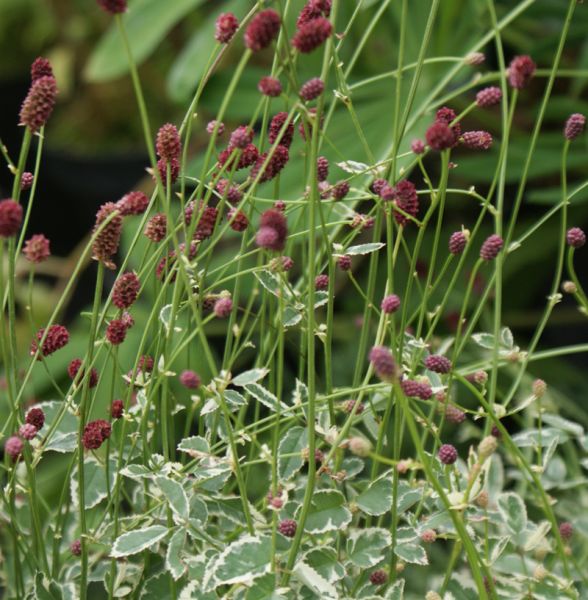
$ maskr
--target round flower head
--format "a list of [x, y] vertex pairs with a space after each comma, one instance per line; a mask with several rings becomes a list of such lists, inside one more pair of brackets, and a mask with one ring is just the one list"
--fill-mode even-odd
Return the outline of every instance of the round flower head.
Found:
[[499, 236], [497, 234], [493, 234], [486, 239], [483, 244], [480, 251], [480, 256], [483, 260], [488, 261], [495, 259], [498, 254], [503, 247], [504, 243], [503, 239]]
[[321, 291], [323, 291], [328, 289], [329, 281], [328, 275], [324, 274], [320, 274], [315, 277], [315, 289]]
[[246, 30], [244, 38], [246, 47], [255, 53], [268, 47], [277, 36], [279, 32], [281, 24], [281, 20], [279, 15], [274, 9], [267, 9], [256, 14], [251, 21]]
[[424, 362], [426, 368], [431, 371], [441, 374], [445, 374], [450, 372], [452, 367], [452, 363], [447, 357], [440, 355], [429, 355]]
[[46, 59], [42, 57], [37, 57], [33, 62], [31, 66], [31, 81], [33, 82], [40, 78], [45, 76], [54, 77], [53, 71], [50, 62]]
[[221, 318], [226, 318], [230, 316], [233, 307], [233, 303], [230, 297], [222, 297], [215, 301], [213, 311], [216, 317]]
[[70, 546], [70, 551], [73, 556], [80, 556], [82, 552], [81, 543], [82, 542], [78, 539], [72, 542]]
[[527, 55], [522, 55], [520, 56], [516, 56], [511, 62], [508, 69], [508, 81], [511, 86], [516, 89], [523, 89], [528, 83], [535, 73], [536, 66], [532, 59]]
[[427, 529], [422, 532], [422, 533], [420, 537], [421, 541], [424, 543], [430, 544], [435, 542], [437, 538], [436, 530], [432, 529]]
[[237, 232], [242, 232], [246, 230], [248, 226], [249, 222], [247, 217], [245, 213], [241, 211], [231, 207], [227, 214], [227, 218], [229, 219], [231, 229]]
[[138, 191], [134, 191], [127, 194], [117, 202], [117, 206], [122, 216], [137, 215], [144, 214], [149, 205], [149, 198], [142, 192]]
[[253, 132], [250, 127], [246, 126], [240, 126], [232, 132], [230, 139], [230, 144], [233, 148], [237, 148], [242, 150], [246, 148], [252, 141], [253, 136]]
[[300, 53], [310, 53], [322, 45], [331, 35], [333, 30], [331, 22], [326, 17], [318, 17], [300, 25], [292, 40], [292, 44]]
[[464, 132], [461, 138], [462, 144], [468, 148], [478, 150], [488, 150], [492, 146], [493, 140], [492, 136], [489, 132], [481, 130], [482, 131], [470, 131]]
[[425, 136], [428, 145], [435, 151], [440, 151], [448, 149], [454, 146], [455, 142], [455, 135], [451, 128], [445, 123], [437, 121], [430, 126], [427, 130]]
[[26, 423], [19, 427], [19, 436], [24, 439], [29, 441], [33, 439], [36, 435], [38, 430], [34, 425], [28, 424]]
[[[255, 163], [259, 156], [259, 152], [257, 148], [254, 144], [248, 144], [242, 151], [237, 161], [236, 170], [238, 170], [249, 167]], [[235, 148], [229, 145], [229, 147], [221, 152], [218, 160], [219, 166], [226, 165], [228, 169], [233, 167], [235, 157], [231, 155], [235, 153]]]
[[466, 419], [466, 414], [462, 411], [453, 405], [449, 404], [445, 407], [445, 416], [448, 421], [455, 424], [459, 424], [463, 423]]
[[355, 415], [360, 415], [364, 410], [364, 404], [357, 400], [351, 399], [344, 402], [341, 406], [344, 413], [351, 414], [355, 410]]
[[446, 465], [450, 465], [455, 463], [458, 457], [457, 451], [453, 445], [449, 444], [443, 444], [440, 448], [438, 452], [438, 457], [441, 462]]
[[295, 536], [297, 528], [297, 524], [295, 520], [289, 519], [283, 519], [278, 525], [278, 531], [286, 537], [292, 538]]
[[573, 525], [569, 522], [562, 522], [559, 527], [559, 531], [561, 538], [567, 541], [567, 540], [572, 539], [571, 538], [573, 534]]
[[391, 294], [384, 297], [381, 302], [381, 308], [383, 312], [387, 314], [391, 314], [395, 312], [400, 308], [401, 302], [400, 298], [395, 294]]
[[109, 438], [111, 433], [111, 426], [109, 422], [101, 419], [86, 424], [82, 438], [82, 442], [85, 449], [91, 450], [95, 450], [99, 448], [105, 440]]
[[[396, 205], [404, 212], [414, 217], [418, 214], [419, 208], [419, 203], [416, 189], [413, 183], [407, 180], [402, 180], [394, 187], [394, 197], [396, 201]], [[404, 226], [409, 223], [409, 219], [403, 214], [397, 211], [394, 211], [394, 217], [397, 223]]]
[[23, 214], [23, 210], [21, 205], [17, 202], [11, 199], [7, 199], [0, 201], [0, 238], [5, 237], [13, 237], [19, 230], [22, 222]]
[[346, 181], [341, 181], [332, 187], [331, 194], [334, 200], [341, 200], [346, 197], [350, 190], [350, 184]]
[[424, 142], [420, 139], [416, 139], [411, 142], [411, 149], [414, 154], [419, 155], [423, 154], [425, 150], [425, 146]]
[[371, 584], [375, 586], [380, 586], [386, 583], [388, 579], [388, 575], [384, 569], [378, 569], [370, 573], [369, 579]]
[[326, 181], [328, 177], [329, 169], [329, 162], [327, 158], [323, 156], [319, 156], [317, 159], [317, 178], [319, 182]]
[[499, 104], [502, 98], [502, 92], [500, 88], [493, 86], [482, 89], [476, 95], [476, 103], [478, 107], [484, 108], [493, 106]]
[[194, 236], [194, 239], [201, 241], [212, 236], [218, 216], [218, 208], [211, 206], [206, 206], [202, 211], [196, 229]]
[[50, 248], [50, 242], [44, 235], [40, 234], [32, 235], [25, 243], [23, 250], [23, 254], [28, 261], [36, 264], [44, 262], [51, 255]]
[[30, 189], [31, 188], [34, 181], [34, 175], [30, 172], [24, 172], [21, 177], [20, 187], [22, 191], [26, 191]]
[[309, 0], [300, 13], [297, 20], [296, 27], [299, 28], [307, 22], [322, 16], [328, 17], [330, 14], [332, 2], [331, 0]]
[[37, 430], [41, 430], [45, 422], [45, 414], [41, 408], [33, 407], [27, 413], [25, 417], [25, 423], [28, 424], [33, 425]]
[[407, 379], [402, 379], [400, 383], [402, 389], [404, 393], [407, 397], [418, 398], [424, 400], [429, 400], [432, 396], [432, 390], [429, 384], [424, 382], [415, 380]]
[[123, 400], [117, 399], [112, 402], [110, 412], [113, 419], [119, 419], [123, 416], [124, 408]]
[[449, 251], [451, 254], [456, 255], [461, 254], [467, 245], [468, 237], [469, 232], [467, 233], [463, 231], [455, 231], [450, 237], [448, 245]]
[[260, 225], [256, 238], [256, 242], [258, 246], [272, 250], [281, 251], [284, 249], [288, 232], [286, 219], [281, 211], [274, 209], [270, 209], [261, 214]]
[[219, 42], [225, 44], [229, 43], [237, 31], [239, 26], [239, 22], [235, 15], [229, 12], [220, 14], [216, 20], [215, 27], [215, 39]]
[[573, 227], [568, 230], [566, 236], [566, 240], [568, 245], [574, 248], [579, 248], [585, 245], [586, 241], [586, 236], [584, 232], [581, 228], [577, 227]]
[[[72, 360], [69, 364], [67, 369], [69, 377], [79, 385], [84, 377], [84, 369], [80, 373], [80, 369], [82, 365], [82, 360], [78, 358]], [[98, 373], [96, 369], [92, 368], [90, 373], [89, 382], [89, 387], [92, 388], [96, 386], [98, 382]], [[78, 378], [77, 376], [79, 372], [80, 374]]]
[[[93, 242], [93, 258], [103, 263], [109, 268], [115, 268], [111, 258], [116, 254], [119, 245], [122, 228], [122, 218], [115, 203], [109, 202], [102, 205], [97, 213], [94, 233], [100, 231]], [[108, 220], [108, 222], [104, 227], [103, 223]]]
[[58, 92], [56, 82], [53, 76], [43, 76], [33, 82], [25, 99], [23, 102], [20, 113], [20, 124], [26, 126], [34, 133], [40, 130], [47, 122], [53, 110]]
[[170, 123], [166, 123], [159, 129], [156, 140], [156, 149], [159, 156], [168, 162], [179, 158], [181, 151], [181, 141], [176, 126]]
[[[40, 355], [47, 356], [64, 347], [69, 341], [69, 332], [64, 326], [55, 324], [55, 325], [50, 326], [45, 336], [45, 329], [43, 328], [38, 331], [31, 345], [30, 351], [30, 355], [34, 356], [38, 349], [39, 342], [45, 337], [44, 341], [42, 345]], [[41, 356], [37, 358], [40, 360]]]
[[294, 125], [291, 120], [285, 127], [285, 125], [288, 119], [288, 113], [284, 112], [279, 112], [271, 120], [268, 130], [268, 137], [270, 144], [274, 144], [279, 139], [279, 144], [288, 148], [290, 147], [293, 139], [294, 129]]
[[304, 83], [300, 89], [299, 94], [302, 100], [307, 101], [311, 101], [319, 97], [323, 93], [324, 89], [324, 82], [319, 78], [314, 78]]
[[112, 296], [112, 303], [118, 308], [122, 309], [129, 308], [135, 301], [138, 295], [140, 288], [140, 280], [134, 272], [126, 272], [117, 279], [113, 287]]
[[167, 231], [167, 219], [165, 213], [158, 213], [149, 219], [144, 230], [144, 235], [152, 241], [157, 243], [165, 238]]
[[221, 179], [218, 183], [216, 187], [217, 192], [223, 197], [227, 196], [226, 197], [227, 200], [232, 203], [239, 203], [243, 197], [243, 194], [239, 188], [235, 185], [231, 185], [229, 181], [225, 179]]
[[533, 381], [532, 388], [533, 393], [538, 399], [544, 396], [547, 390], [547, 385], [545, 381], [541, 379], [537, 379]]
[[338, 267], [342, 270], [344, 271], [348, 271], [351, 269], [352, 263], [351, 257], [348, 255], [343, 255], [338, 258], [337, 263]]
[[180, 381], [182, 385], [188, 389], [194, 389], [198, 388], [201, 384], [201, 380], [199, 376], [195, 371], [191, 370], [186, 370], [181, 373], [180, 377]]
[[117, 14], [124, 13], [127, 9], [127, 0], [97, 0], [98, 5], [105, 11], [111, 14]]
[[212, 135], [216, 127], [217, 131], [217, 135], [219, 135], [219, 136], [223, 134], [225, 130], [225, 126], [223, 122], [219, 122], [215, 120], [211, 120], [207, 125], [206, 129], [208, 134]]
[[13, 461], [18, 460], [23, 451], [24, 447], [24, 443], [20, 437], [16, 436], [12, 436], [7, 439], [4, 447], [5, 453], [9, 455]]
[[397, 371], [396, 363], [392, 354], [388, 348], [381, 346], [375, 346], [370, 350], [369, 359], [377, 376], [383, 381], [390, 382], [396, 377]]
[[258, 86], [258, 90], [264, 95], [270, 97], [278, 97], [282, 92], [282, 85], [278, 79], [270, 76], [265, 76], [259, 81]]
[[579, 136], [584, 130], [586, 121], [586, 117], [582, 114], [578, 113], [575, 113], [570, 116], [566, 122], [564, 130], [564, 135], [568, 140], [572, 140]]
[[107, 341], [113, 345], [118, 345], [124, 342], [128, 329], [128, 325], [121, 319], [113, 319], [108, 325], [105, 333]]

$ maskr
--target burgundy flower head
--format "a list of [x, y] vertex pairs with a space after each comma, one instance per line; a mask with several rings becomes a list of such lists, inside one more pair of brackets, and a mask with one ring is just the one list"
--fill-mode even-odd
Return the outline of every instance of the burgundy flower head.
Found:
[[495, 259], [498, 254], [502, 248], [504, 244], [503, 239], [497, 234], [493, 234], [486, 239], [483, 244], [480, 251], [480, 256], [483, 260], [488, 261]]
[[112, 297], [112, 301], [115, 306], [121, 309], [129, 308], [135, 301], [138, 295], [140, 288], [140, 281], [135, 272], [126, 272], [117, 279], [113, 287]]
[[331, 22], [326, 18], [321, 16], [306, 22], [300, 25], [296, 33], [292, 39], [292, 44], [300, 53], [310, 53], [322, 45], [331, 35], [333, 30]]
[[25, 423], [33, 425], [37, 430], [41, 430], [45, 422], [45, 415], [43, 409], [36, 407], [32, 407], [27, 413], [25, 417]]
[[571, 538], [573, 534], [573, 525], [569, 522], [562, 522], [559, 526], [559, 531], [561, 538], [567, 541], [567, 540], [572, 539]]
[[[284, 112], [279, 112], [271, 120], [268, 130], [268, 137], [270, 144], [274, 144], [277, 140], [288, 118], [288, 113]], [[289, 148], [293, 140], [294, 128], [294, 124], [290, 121], [284, 130], [280, 139], [279, 144], [288, 148]]]
[[425, 143], [420, 139], [416, 139], [411, 142], [411, 149], [414, 154], [419, 155], [423, 154], [425, 151]]
[[216, 127], [217, 131], [217, 135], [219, 136], [223, 134], [225, 130], [225, 126], [223, 122], [219, 122], [215, 120], [211, 120], [207, 125], [206, 129], [208, 134], [212, 135]]
[[167, 231], [167, 219], [165, 213], [158, 213], [151, 217], [146, 224], [144, 231], [144, 235], [153, 242], [157, 243], [165, 238]]
[[390, 382], [394, 380], [397, 374], [397, 366], [391, 352], [387, 347], [381, 346], [375, 346], [370, 350], [369, 359], [377, 376], [383, 381]]
[[[419, 208], [419, 203], [416, 189], [413, 183], [407, 180], [401, 180], [394, 188], [395, 197], [397, 206], [406, 213], [414, 217], [418, 214]], [[397, 223], [401, 225], [405, 225], [410, 221], [407, 217], [396, 210], [394, 213], [394, 217]]]
[[23, 210], [21, 205], [17, 202], [11, 199], [5, 199], [0, 202], [0, 237], [13, 237], [19, 230], [22, 222], [23, 214]]
[[[109, 202], [102, 205], [97, 213], [94, 232], [100, 231], [95, 239], [93, 246], [93, 258], [103, 263], [109, 268], [116, 268], [111, 259], [116, 254], [119, 245], [122, 228], [122, 218], [115, 203]], [[102, 224], [109, 219], [107, 224], [102, 228]]]
[[159, 156], [168, 162], [170, 162], [174, 159], [179, 159], [181, 151], [181, 141], [176, 126], [170, 123], [166, 123], [159, 129], [156, 140], [156, 149]]
[[[240, 155], [237, 160], [236, 170], [246, 168], [254, 164], [259, 156], [259, 152], [257, 148], [254, 144], [250, 144], [242, 150]], [[229, 169], [233, 168], [235, 157], [231, 158], [231, 156], [235, 150], [234, 146], [229, 145], [227, 149], [223, 150], [220, 154], [218, 160], [218, 165], [221, 166], [226, 165]]]
[[117, 206], [122, 216], [137, 215], [144, 214], [148, 207], [149, 203], [149, 198], [142, 191], [134, 191], [125, 195], [117, 202]]
[[26, 191], [30, 189], [31, 188], [34, 181], [34, 175], [30, 172], [23, 172], [20, 183], [20, 188], [22, 191]]
[[284, 249], [288, 232], [286, 219], [281, 211], [274, 209], [270, 209], [261, 214], [260, 225], [256, 238], [256, 242], [258, 246], [272, 250], [281, 251]]
[[21, 425], [19, 429], [19, 436], [26, 440], [33, 440], [37, 433], [37, 428], [30, 424], [24, 423], [26, 424]]
[[40, 130], [47, 122], [54, 108], [58, 91], [55, 78], [51, 76], [44, 76], [37, 79], [33, 82], [25, 99], [23, 102], [20, 113], [20, 124], [28, 127], [34, 133]]
[[437, 373], [444, 374], [449, 373], [452, 367], [451, 361], [447, 357], [440, 355], [430, 355], [424, 360], [425, 367], [429, 370]]
[[319, 182], [326, 181], [328, 177], [329, 169], [329, 162], [327, 158], [323, 156], [319, 156], [317, 159], [317, 178]]
[[408, 379], [404, 379], [400, 382], [402, 390], [407, 397], [419, 398], [423, 400], [429, 400], [432, 396], [432, 390], [429, 384], [420, 381]]
[[194, 239], [202, 241], [212, 236], [218, 217], [218, 208], [211, 206], [206, 206], [202, 211], [194, 235]]
[[123, 415], [124, 410], [124, 406], [123, 401], [119, 399], [115, 399], [111, 405], [111, 415], [113, 419], [120, 419]]
[[[30, 355], [34, 356], [38, 349], [38, 343], [43, 339], [44, 335], [45, 339], [42, 345], [40, 355], [47, 356], [64, 347], [69, 341], [69, 332], [64, 326], [56, 324], [50, 326], [45, 336], [45, 329], [43, 328], [38, 331], [31, 345], [30, 351]], [[40, 360], [41, 356], [37, 358]]]
[[118, 14], [126, 12], [127, 8], [127, 0], [97, 0], [98, 5], [105, 11], [111, 14]]
[[240, 126], [232, 132], [230, 139], [230, 144], [233, 148], [237, 148], [242, 150], [246, 148], [252, 142], [253, 136], [253, 132], [251, 128], [247, 126]]
[[456, 462], [458, 456], [456, 448], [452, 445], [448, 444], [443, 444], [440, 448], [438, 452], [438, 457], [441, 462], [446, 465], [450, 465]]
[[488, 150], [492, 146], [493, 140], [492, 136], [489, 132], [481, 130], [482, 131], [470, 131], [464, 132], [461, 138], [462, 144], [468, 148], [478, 150]]
[[348, 194], [350, 190], [350, 184], [346, 181], [339, 181], [332, 189], [331, 194], [334, 200], [341, 200], [345, 198]]
[[315, 289], [321, 291], [326, 290], [328, 289], [329, 281], [328, 275], [324, 274], [320, 274], [315, 277]]
[[113, 345], [119, 345], [124, 342], [129, 327], [125, 321], [121, 319], [113, 319], [108, 325], [105, 333], [107, 341]]
[[213, 311], [216, 317], [221, 318], [226, 318], [230, 316], [233, 307], [233, 303], [230, 297], [221, 297], [214, 303]]
[[[160, 158], [157, 163], [157, 169], [161, 180], [164, 185], [168, 182], [168, 178], [167, 174], [168, 170], [169, 165], [169, 183], [172, 184], [176, 181], [179, 175], [180, 171], [180, 164], [178, 159], [173, 158], [168, 162], [165, 158]], [[156, 176], [154, 174], [154, 180], [156, 180]]]
[[425, 135], [427, 143], [434, 151], [442, 151], [451, 148], [455, 145], [456, 141], [455, 135], [452, 129], [444, 122], [436, 121], [427, 130]]
[[215, 25], [215, 39], [219, 42], [225, 44], [229, 43], [238, 29], [239, 25], [239, 21], [234, 14], [229, 12], [220, 14], [217, 19]]
[[332, 4], [332, 0], [309, 0], [300, 13], [298, 17], [296, 26], [299, 28], [309, 21], [322, 16], [328, 17], [330, 14]]
[[244, 37], [246, 46], [255, 53], [268, 47], [277, 36], [279, 32], [281, 24], [281, 20], [279, 15], [274, 9], [267, 9], [254, 16], [247, 28]]
[[232, 207], [227, 213], [227, 217], [229, 220], [231, 229], [237, 232], [242, 232], [246, 230], [248, 226], [249, 222], [246, 214], [242, 211], [238, 210]]
[[448, 245], [449, 251], [452, 255], [457, 255], [462, 253], [466, 246], [468, 241], [467, 236], [463, 231], [455, 231], [450, 237]]
[[258, 86], [258, 90], [264, 95], [270, 97], [278, 97], [282, 92], [282, 85], [278, 79], [270, 76], [265, 76], [259, 81]]
[[50, 241], [42, 234], [37, 234], [32, 236], [26, 241], [23, 249], [23, 253], [28, 261], [37, 264], [45, 261], [51, 255], [50, 248]]
[[82, 552], [81, 543], [82, 542], [78, 539], [73, 541], [70, 545], [70, 551], [73, 556], [80, 556]]
[[13, 461], [17, 461], [22, 453], [24, 449], [24, 443], [20, 437], [16, 436], [12, 436], [7, 439], [4, 447], [5, 453], [9, 455]]
[[[78, 384], [83, 380], [84, 376], [85, 370], [80, 371], [82, 364], [82, 360], [78, 358], [71, 360], [68, 366], [67, 371], [70, 378]], [[90, 373], [89, 380], [89, 387], [93, 388], [97, 385], [98, 381], [98, 373], [96, 369], [92, 368]], [[77, 377], [79, 372], [81, 374]]]
[[180, 377], [180, 381], [182, 385], [188, 389], [194, 389], [198, 388], [201, 384], [201, 380], [199, 376], [195, 371], [191, 370], [186, 370], [181, 373]]
[[286, 537], [291, 538], [295, 536], [297, 528], [297, 524], [295, 520], [289, 519], [283, 519], [278, 525], [278, 531]]
[[52, 67], [48, 59], [41, 57], [37, 57], [33, 62], [31, 66], [31, 81], [33, 82], [40, 78], [45, 76], [54, 77]]
[[578, 227], [573, 227], [568, 230], [566, 236], [566, 240], [568, 245], [574, 248], [579, 248], [585, 245], [586, 241], [586, 235], [582, 229]]
[[460, 122], [457, 122], [452, 125], [453, 121], [457, 118], [457, 116], [454, 110], [448, 107], [443, 107], [437, 110], [435, 120], [446, 124], [451, 127], [452, 132], [453, 131], [456, 141], [461, 134], [461, 126]]
[[527, 55], [522, 55], [520, 56], [516, 56], [511, 62], [508, 69], [508, 81], [511, 86], [516, 89], [523, 89], [528, 83], [535, 73], [536, 66], [532, 59]]
[[386, 583], [388, 579], [388, 575], [384, 569], [378, 569], [370, 573], [369, 579], [371, 584], [375, 586], [380, 586]]
[[303, 101], [311, 101], [319, 97], [323, 93], [325, 86], [323, 81], [319, 78], [312, 78], [303, 84], [299, 91], [299, 95]]
[[586, 117], [582, 114], [578, 113], [575, 113], [570, 116], [566, 122], [564, 130], [564, 134], [565, 138], [571, 141], [580, 135], [584, 130], [586, 121]]
[[102, 419], [99, 419], [86, 424], [82, 438], [82, 442], [85, 449], [91, 450], [95, 450], [99, 448], [105, 440], [109, 438], [111, 433], [111, 426], [109, 422]]
[[243, 197], [243, 193], [241, 191], [236, 185], [232, 185], [227, 179], [222, 179], [217, 183], [216, 190], [221, 196], [225, 197], [231, 203], [239, 203]]
[[493, 106], [500, 103], [502, 96], [502, 92], [500, 88], [493, 86], [482, 89], [476, 95], [476, 103], [478, 107], [484, 108]]
[[350, 270], [352, 265], [352, 261], [351, 256], [347, 255], [344, 255], [339, 257], [337, 261], [337, 265], [340, 269], [344, 271], [348, 271]]
[[259, 182], [262, 183], [274, 179], [285, 167], [289, 159], [289, 152], [287, 147], [282, 145], [278, 145], [268, 153], [264, 153], [259, 156], [251, 171], [251, 177], [255, 179], [260, 172]]
[[391, 314], [395, 312], [400, 308], [401, 302], [400, 298], [395, 294], [391, 294], [384, 297], [381, 302], [381, 308], [383, 312], [387, 314]]

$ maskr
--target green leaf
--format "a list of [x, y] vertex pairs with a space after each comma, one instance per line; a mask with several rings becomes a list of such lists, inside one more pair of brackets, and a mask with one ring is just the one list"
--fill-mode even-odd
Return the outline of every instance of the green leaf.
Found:
[[[106, 473], [104, 465], [101, 465], [92, 455], [84, 460], [84, 488], [85, 508], [89, 509], [96, 506], [107, 497]], [[70, 481], [70, 488], [72, 500], [75, 507], [79, 506], [78, 476], [77, 467]], [[114, 486], [117, 464], [116, 459], [110, 459], [109, 466], [109, 485], [111, 490]]]
[[[308, 446], [308, 432], [306, 428], [295, 426], [288, 430], [282, 438], [278, 448], [278, 467], [279, 479], [285, 481], [289, 479], [301, 469], [304, 463], [301, 452]], [[284, 456], [287, 454], [295, 454], [292, 456]]]
[[394, 583], [391, 587], [389, 587], [384, 596], [384, 600], [403, 600], [404, 596], [405, 579], [400, 579]]
[[77, 448], [77, 437], [78, 421], [77, 417], [70, 412], [61, 401], [49, 401], [43, 402], [38, 405], [45, 413], [45, 423], [38, 436], [42, 437], [46, 435], [56, 421], [61, 412], [65, 411], [57, 427], [45, 447], [45, 451], [53, 451], [61, 453], [74, 452]]
[[329, 582], [333, 583], [341, 579], [345, 576], [345, 570], [342, 564], [339, 562], [336, 550], [328, 546], [324, 546], [319, 548], [315, 548], [305, 553], [303, 558], [304, 562], [314, 569], [317, 573]]
[[406, 562], [422, 565], [428, 565], [428, 559], [425, 551], [420, 545], [413, 543], [407, 543], [403, 544], [400, 544], [395, 547], [394, 551], [397, 556]]
[[335, 586], [324, 578], [310, 566], [303, 561], [299, 561], [295, 566], [293, 572], [294, 576], [303, 584], [316, 594], [316, 597], [327, 600], [337, 600], [339, 597]]
[[[275, 395], [270, 392], [262, 386], [256, 383], [244, 385], [244, 390], [259, 401], [265, 406], [275, 411], [278, 406], [278, 400]], [[283, 408], [289, 408], [282, 401], [279, 405]]]
[[251, 588], [250, 587], [245, 596], [245, 600], [287, 600], [288, 596], [289, 588], [276, 588], [276, 579], [275, 575], [270, 573], [258, 579]]
[[168, 573], [165, 572], [161, 572], [146, 579], [139, 596], [139, 600], [160, 600], [169, 594], [170, 584]]
[[227, 401], [228, 405], [234, 409], [247, 405], [247, 401], [244, 396], [235, 390], [228, 389], [223, 392], [225, 400]]
[[378, 516], [383, 514], [390, 510], [392, 505], [393, 484], [391, 471], [388, 471], [374, 481], [361, 493], [354, 500], [358, 507], [364, 512], [372, 516]]
[[310, 506], [305, 525], [305, 531], [309, 533], [316, 534], [341, 529], [345, 527], [351, 520], [352, 516], [351, 512], [345, 507], [345, 498], [341, 493], [335, 490], [321, 490], [314, 493]]
[[244, 372], [232, 379], [231, 383], [236, 386], [243, 387], [249, 384], [255, 383], [264, 378], [269, 372], [269, 370], [264, 368], [256, 368]]
[[379, 563], [384, 557], [384, 549], [388, 547], [391, 543], [391, 536], [390, 532], [382, 528], [368, 528], [353, 531], [347, 541], [347, 554], [350, 561], [356, 566], [365, 569], [372, 567]]
[[35, 578], [34, 589], [34, 596], [35, 600], [62, 600], [63, 598], [62, 592], [58, 585], [54, 581], [48, 580], [43, 573], [37, 573]]
[[[141, 64], [154, 50], [173, 26], [189, 12], [204, 2], [204, 0], [175, 0], [171, 3], [158, 0], [131, 0], [129, 4], [129, 10], [122, 18], [130, 46], [131, 53], [136, 64]], [[88, 81], [95, 82], [106, 81], [122, 75], [129, 71], [128, 61], [118, 28], [114, 22], [111, 27], [101, 39], [93, 52], [85, 69], [85, 76]]]
[[150, 547], [165, 537], [168, 532], [168, 528], [160, 525], [155, 525], [125, 533], [117, 538], [111, 552], [111, 557], [116, 558], [132, 555], [140, 552]]
[[188, 454], [194, 458], [202, 458], [210, 455], [210, 449], [208, 441], [204, 438], [200, 436], [192, 436], [184, 439], [178, 444], [177, 449]]
[[204, 591], [210, 591], [221, 585], [229, 585], [242, 584], [249, 586], [258, 578], [269, 572], [271, 568], [271, 540], [266, 536], [246, 536], [227, 546], [223, 552], [210, 562], [206, 570], [203, 582]]
[[581, 425], [554, 414], [546, 413], [543, 416], [543, 421], [559, 430], [570, 434], [576, 437], [580, 437], [584, 435], [584, 429]]
[[348, 248], [345, 253], [352, 256], [369, 254], [379, 250], [384, 247], [385, 247], [385, 243], [368, 243], [360, 245], [352, 246]]
[[525, 504], [518, 494], [511, 492], [506, 492], [499, 495], [497, 502], [497, 507], [509, 530], [514, 534], [520, 534], [526, 529], [527, 521], [527, 514]]
[[189, 504], [186, 492], [185, 491], [181, 484], [167, 477], [156, 477], [155, 482], [165, 497], [173, 513], [174, 521], [179, 524], [184, 523], [189, 519]]
[[186, 568], [185, 564], [181, 561], [181, 554], [184, 548], [186, 538], [186, 534], [185, 530], [181, 528], [173, 534], [169, 542], [165, 562], [166, 569], [176, 581], [183, 575]]

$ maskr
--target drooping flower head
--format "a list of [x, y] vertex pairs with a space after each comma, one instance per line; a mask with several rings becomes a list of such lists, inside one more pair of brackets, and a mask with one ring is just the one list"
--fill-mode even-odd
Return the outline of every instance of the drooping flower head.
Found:
[[323, 92], [325, 88], [324, 82], [319, 78], [315, 78], [317, 77], [311, 79], [304, 83], [300, 89], [299, 94], [302, 100], [307, 101], [311, 101], [319, 97]]
[[149, 203], [149, 198], [142, 191], [133, 191], [123, 196], [117, 203], [121, 216], [138, 215], [144, 214], [148, 207]]

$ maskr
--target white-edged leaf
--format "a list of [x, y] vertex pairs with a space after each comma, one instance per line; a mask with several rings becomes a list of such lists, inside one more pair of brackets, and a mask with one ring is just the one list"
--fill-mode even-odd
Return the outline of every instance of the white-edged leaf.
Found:
[[364, 163], [359, 162], [350, 160], [349, 160], [336, 163], [339, 168], [348, 173], [355, 174], [364, 173], [370, 169], [370, 166]]
[[551, 530], [551, 524], [547, 521], [544, 520], [534, 527], [532, 532], [528, 536], [524, 543], [523, 548], [524, 552], [530, 552], [537, 548], [548, 534]]
[[392, 505], [393, 486], [392, 475], [390, 471], [388, 471], [369, 484], [367, 488], [356, 497], [354, 501], [360, 509], [367, 514], [373, 516], [378, 516], [383, 514], [390, 510]]
[[144, 550], [155, 544], [166, 536], [168, 532], [168, 528], [160, 525], [155, 525], [128, 532], [118, 537], [113, 546], [111, 553], [111, 557], [115, 558], [127, 556], [135, 554]]
[[513, 492], [504, 492], [498, 496], [497, 503], [498, 510], [503, 518], [508, 529], [515, 535], [522, 533], [525, 529], [527, 524], [527, 513], [525, 505], [519, 495]]
[[574, 422], [568, 420], [558, 415], [546, 413], [542, 415], [542, 420], [558, 430], [568, 433], [576, 437], [580, 437], [584, 435], [584, 428], [580, 425]]
[[[244, 390], [268, 408], [275, 411], [278, 406], [278, 400], [274, 394], [262, 386], [256, 383], [244, 385]], [[288, 407], [285, 403], [281, 402], [280, 405], [283, 409]]]
[[211, 561], [206, 570], [203, 582], [204, 591], [210, 591], [221, 585], [230, 585], [241, 584], [249, 586], [259, 577], [271, 571], [271, 540], [266, 536], [245, 536], [228, 545], [223, 552]]
[[186, 567], [181, 558], [181, 554], [184, 548], [186, 537], [186, 530], [180, 527], [172, 536], [169, 542], [166, 554], [165, 566], [168, 571], [176, 581], [184, 574]]
[[269, 370], [264, 368], [256, 368], [244, 372], [238, 375], [231, 380], [231, 383], [239, 387], [243, 387], [248, 384], [255, 383], [264, 378], [269, 372]]
[[404, 596], [405, 579], [401, 579], [396, 581], [392, 586], [388, 588], [384, 595], [384, 600], [403, 600]]
[[504, 551], [508, 544], [510, 540], [510, 536], [503, 536], [497, 540], [492, 549], [490, 557], [490, 564], [492, 564], [498, 560]]
[[293, 572], [294, 576], [303, 584], [316, 594], [316, 597], [327, 600], [337, 600], [339, 597], [335, 586], [323, 577], [315, 570], [303, 561], [299, 561], [295, 566]]
[[323, 546], [318, 548], [314, 548], [306, 552], [303, 556], [303, 561], [311, 567], [320, 575], [329, 582], [333, 583], [341, 579], [345, 576], [345, 570], [342, 564], [339, 562], [336, 550], [328, 546]]
[[296, 325], [301, 322], [303, 317], [300, 311], [298, 311], [295, 307], [291, 306], [285, 306], [283, 314], [283, 325], [286, 327], [291, 327]]
[[426, 565], [428, 564], [428, 558], [426, 552], [420, 545], [413, 543], [398, 544], [394, 550], [395, 554], [400, 558], [405, 561], [413, 564]]
[[235, 390], [227, 389], [223, 393], [225, 399], [230, 408], [237, 409], [243, 406], [247, 406], [247, 401], [243, 395]]
[[181, 484], [169, 478], [160, 476], [155, 479], [155, 482], [165, 497], [172, 511], [174, 517], [174, 521], [179, 524], [185, 523], [189, 517], [189, 504], [186, 492]]
[[188, 438], [184, 438], [177, 446], [178, 451], [184, 452], [195, 458], [202, 458], [210, 455], [210, 449], [208, 441], [204, 438], [200, 436], [193, 436]]
[[278, 472], [280, 480], [285, 481], [289, 479], [301, 469], [304, 463], [302, 456], [302, 450], [308, 446], [308, 432], [306, 428], [296, 426], [289, 429], [282, 438], [278, 448]]
[[306, 532], [313, 534], [323, 533], [327, 531], [339, 530], [345, 528], [351, 520], [352, 516], [351, 512], [345, 507], [345, 497], [339, 492], [335, 490], [321, 490], [314, 493], [310, 506], [304, 528]]
[[391, 543], [391, 535], [388, 530], [381, 528], [367, 528], [352, 531], [347, 541], [347, 554], [350, 561], [356, 566], [365, 569], [375, 566], [383, 559], [385, 554], [384, 549], [388, 547]]
[[384, 243], [379, 242], [377, 243], [369, 243], [358, 245], [352, 246], [346, 249], [345, 253], [352, 256], [359, 255], [363, 255], [375, 252], [385, 247]]

